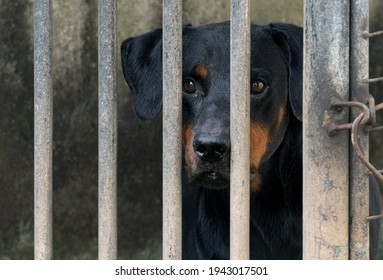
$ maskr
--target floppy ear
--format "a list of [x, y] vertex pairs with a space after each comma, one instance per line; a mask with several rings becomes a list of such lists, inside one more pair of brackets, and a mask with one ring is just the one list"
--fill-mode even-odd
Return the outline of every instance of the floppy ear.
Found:
[[303, 71], [303, 28], [290, 24], [276, 23], [270, 25], [272, 31], [272, 35], [273, 39], [277, 45], [281, 48], [286, 56], [289, 67], [289, 97], [290, 103], [294, 116], [302, 122], [302, 91], [303, 77], [302, 79]]
[[133, 96], [134, 109], [137, 116], [141, 119], [152, 119], [159, 113], [162, 107], [162, 29], [158, 29], [137, 37], [128, 39], [123, 42], [121, 46], [121, 54], [123, 74], [132, 92]]

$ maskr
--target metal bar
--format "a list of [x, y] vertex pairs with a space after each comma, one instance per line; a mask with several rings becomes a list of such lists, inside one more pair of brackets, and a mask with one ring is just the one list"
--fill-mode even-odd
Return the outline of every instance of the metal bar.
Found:
[[348, 109], [342, 108], [337, 110], [331, 109], [331, 98], [341, 101], [349, 101], [349, 0], [325, 1], [305, 0], [304, 56], [303, 103], [303, 246], [303, 259], [348, 259], [349, 255], [349, 220], [348, 216], [349, 210], [349, 131], [341, 131], [331, 138], [323, 125], [326, 121], [335, 119], [340, 123], [349, 123]]
[[377, 36], [383, 35], [383, 30], [379, 30], [381, 31], [378, 31], [370, 33], [368, 31], [363, 33], [364, 37], [369, 38]]
[[[369, 259], [369, 223], [365, 220], [369, 215], [369, 181], [368, 170], [361, 160], [360, 161], [356, 153], [351, 150], [350, 153], [350, 259]], [[362, 103], [367, 104], [369, 100], [369, 84], [364, 82], [369, 73], [369, 39], [362, 35], [369, 31], [369, 2], [364, 0], [351, 0], [350, 40], [350, 86], [351, 100], [357, 100]], [[363, 129], [359, 129], [360, 132], [354, 137], [359, 143], [359, 147], [368, 161], [369, 140], [368, 134], [363, 132]], [[353, 110], [351, 114], [351, 119], [356, 119], [360, 113]]]
[[230, 111], [231, 156], [231, 165], [230, 208], [230, 259], [249, 259], [249, 236], [250, 232], [249, 228], [250, 204], [250, 142], [250, 98], [249, 94], [250, 80], [250, 18], [249, 14], [250, 6], [250, 2], [241, 0], [231, 0], [231, 52], [230, 61], [231, 65], [230, 74], [230, 100], [231, 104]]
[[52, 42], [51, 1], [47, 0], [36, 0], [34, 8], [35, 9], [34, 42], [34, 140], [34, 247], [34, 257], [39, 260], [44, 259], [52, 259], [52, 151], [53, 129], [52, 125], [53, 111], [52, 94], [53, 96], [52, 77]]
[[99, 237], [98, 244], [98, 259], [117, 259], [117, 184], [116, 180], [117, 143], [117, 108], [116, 85], [116, 0], [99, 0], [98, 5], [99, 19], [99, 51], [98, 55], [99, 63], [99, 154], [99, 205], [98, 224]]
[[163, 156], [163, 259], [168, 259], [173, 260], [182, 258], [182, 224], [181, 177], [182, 155], [182, 97], [181, 93], [182, 65], [182, 0], [163, 0], [163, 89], [167, 89], [163, 93], [163, 140], [163, 151], [167, 151]]
[[375, 78], [367, 79], [368, 84], [369, 83], [379, 82], [383, 81], [383, 77], [377, 77], [379, 78]]

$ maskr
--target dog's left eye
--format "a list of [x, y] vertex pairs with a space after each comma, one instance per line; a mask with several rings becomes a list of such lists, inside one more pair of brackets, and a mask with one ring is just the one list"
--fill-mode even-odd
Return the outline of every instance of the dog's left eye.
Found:
[[255, 95], [263, 93], [266, 89], [267, 87], [266, 83], [260, 80], [258, 80], [254, 82], [251, 85], [251, 94], [255, 94]]
[[188, 94], [192, 94], [196, 93], [197, 89], [196, 83], [191, 79], [185, 79], [183, 82], [183, 91]]

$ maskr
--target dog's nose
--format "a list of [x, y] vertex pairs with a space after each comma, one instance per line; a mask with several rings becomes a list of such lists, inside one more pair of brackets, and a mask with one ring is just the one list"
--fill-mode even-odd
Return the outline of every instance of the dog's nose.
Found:
[[223, 136], [218, 136], [202, 135], [195, 138], [193, 145], [194, 150], [197, 156], [201, 159], [205, 161], [213, 162], [217, 162], [222, 160], [229, 154], [230, 148], [229, 140]]

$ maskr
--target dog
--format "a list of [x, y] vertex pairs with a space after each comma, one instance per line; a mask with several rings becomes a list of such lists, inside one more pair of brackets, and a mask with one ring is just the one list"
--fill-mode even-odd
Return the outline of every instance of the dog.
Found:
[[[302, 77], [303, 33], [302, 28], [281, 22], [262, 26], [252, 24], [251, 29], [251, 82], [249, 86], [249, 96], [251, 100], [250, 159], [250, 185], [251, 191], [250, 226], [250, 259], [302, 259]], [[226, 22], [197, 27], [186, 25], [183, 29], [183, 79], [182, 84], [183, 112], [183, 210], [182, 214], [183, 248], [182, 259], [229, 259], [229, 224], [230, 144], [230, 23]], [[157, 29], [143, 35], [125, 40], [121, 46], [122, 67], [124, 76], [132, 92], [135, 112], [138, 118], [146, 120], [154, 118], [162, 109], [162, 90], [166, 95], [166, 89], [162, 89], [162, 29]], [[379, 224], [375, 221], [371, 226], [371, 258], [376, 257], [379, 232]], [[371, 189], [373, 213], [380, 213], [380, 205], [377, 185]]]

